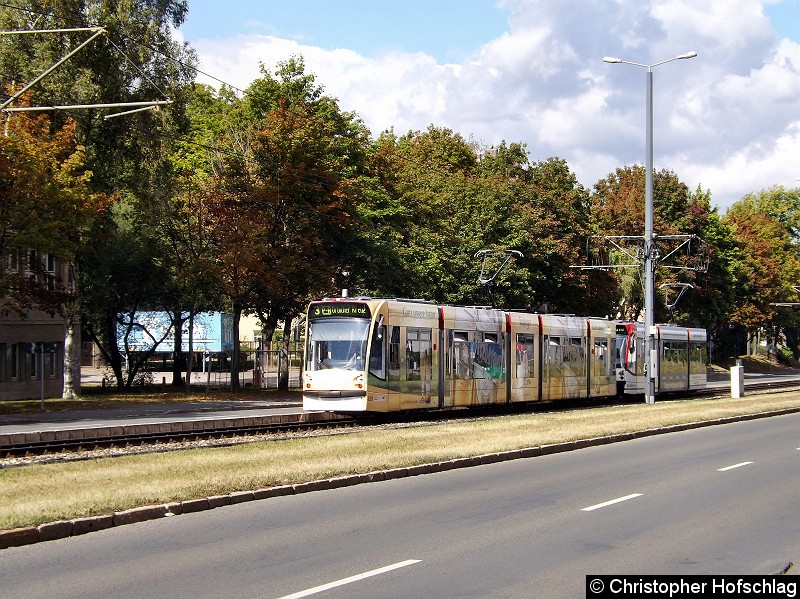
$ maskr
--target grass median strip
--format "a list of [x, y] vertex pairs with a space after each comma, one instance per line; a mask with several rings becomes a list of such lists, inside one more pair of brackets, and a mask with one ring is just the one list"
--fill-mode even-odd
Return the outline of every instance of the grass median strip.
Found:
[[689, 423], [800, 407], [800, 391], [748, 396], [740, 399], [722, 398], [601, 407], [571, 411], [508, 416], [426, 426], [195, 449], [69, 462], [12, 467], [0, 470], [0, 530], [9, 529], [119, 511], [132, 508], [328, 478], [453, 459]]

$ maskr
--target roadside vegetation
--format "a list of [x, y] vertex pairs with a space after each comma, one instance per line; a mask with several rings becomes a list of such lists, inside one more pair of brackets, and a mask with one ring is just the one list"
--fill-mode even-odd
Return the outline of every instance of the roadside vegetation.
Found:
[[0, 468], [0, 529], [9, 529], [106, 513], [137, 507], [193, 499], [373, 471], [437, 462], [451, 459], [652, 429], [661, 427], [800, 407], [800, 392], [772, 392], [738, 399], [726, 398], [658, 402], [654, 405], [636, 404], [527, 415], [515, 415], [393, 429], [251, 443], [212, 448], [202, 448], [57, 463]]

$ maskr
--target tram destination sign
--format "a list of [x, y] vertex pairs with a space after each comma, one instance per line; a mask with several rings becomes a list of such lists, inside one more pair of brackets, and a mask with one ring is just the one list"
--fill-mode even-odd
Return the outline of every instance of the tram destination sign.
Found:
[[313, 319], [335, 317], [345, 317], [370, 318], [371, 316], [368, 306], [364, 303], [350, 302], [327, 302], [312, 304], [309, 313], [309, 317]]

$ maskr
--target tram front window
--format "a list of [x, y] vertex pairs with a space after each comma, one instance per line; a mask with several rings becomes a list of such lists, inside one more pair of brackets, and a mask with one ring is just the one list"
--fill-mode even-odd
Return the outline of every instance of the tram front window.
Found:
[[627, 363], [627, 358], [626, 354], [628, 346], [627, 340], [626, 336], [621, 335], [616, 337], [616, 347], [617, 349], [615, 353], [616, 359], [615, 368], [619, 370], [624, 368]]
[[370, 320], [363, 318], [328, 318], [314, 321], [309, 324], [309, 334], [306, 370], [313, 371], [336, 368], [348, 370], [364, 370]]

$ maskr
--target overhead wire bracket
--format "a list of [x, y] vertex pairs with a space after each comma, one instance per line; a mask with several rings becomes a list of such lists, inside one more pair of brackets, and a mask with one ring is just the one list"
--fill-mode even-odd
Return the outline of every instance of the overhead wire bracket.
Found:
[[[100, 35], [107, 32], [104, 27], [88, 27], [82, 28], [45, 29], [39, 30], [22, 30], [0, 31], [0, 35], [14, 35], [89, 31], [93, 34], [13, 94], [4, 102], [0, 106], [0, 111], [8, 113], [17, 112], [29, 112], [55, 110], [67, 110], [97, 108], [118, 108], [135, 107], [134, 109], [111, 114], [104, 117], [106, 119], [151, 109], [164, 105], [173, 104], [172, 100], [167, 99], [158, 101], [132, 102], [97, 104], [39, 106], [18, 107], [14, 108], [9, 106], [17, 100], [26, 92]], [[129, 62], [137, 69], [144, 79], [148, 80], [154, 87], [158, 88], [120, 48], [109, 39], [109, 43]], [[158, 90], [166, 97], [164, 90]]]

